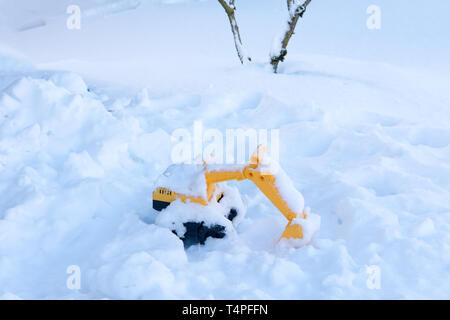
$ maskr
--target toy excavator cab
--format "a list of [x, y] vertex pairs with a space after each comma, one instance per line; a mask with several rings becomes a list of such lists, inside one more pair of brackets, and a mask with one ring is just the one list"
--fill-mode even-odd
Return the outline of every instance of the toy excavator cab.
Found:
[[[198, 165], [177, 164], [170, 166], [157, 182], [157, 187], [153, 193], [153, 208], [158, 211], [162, 211], [158, 216], [164, 217], [166, 208], [176, 200], [180, 200], [179, 204], [194, 204], [220, 211], [222, 207], [217, 206], [228, 193], [222, 191], [224, 182], [232, 180], [249, 180], [253, 182], [284, 216], [289, 221], [280, 239], [296, 240], [299, 246], [310, 240], [311, 231], [305, 240], [303, 226], [305, 220], [309, 218], [305, 210], [303, 196], [296, 190], [287, 174], [281, 169], [277, 163], [265, 156], [266, 148], [260, 145], [252, 156], [248, 165]], [[216, 223], [212, 223], [205, 220], [197, 220], [186, 213], [186, 217], [172, 216], [172, 220], [183, 221], [183, 226], [173, 227], [172, 231], [183, 240], [185, 247], [195, 244], [204, 244], [208, 237], [217, 238], [223, 238], [230, 227], [231, 223], [239, 213], [238, 207], [228, 206], [222, 214], [225, 220], [216, 219]], [[171, 224], [167, 222], [166, 226], [175, 226], [175, 221]]]

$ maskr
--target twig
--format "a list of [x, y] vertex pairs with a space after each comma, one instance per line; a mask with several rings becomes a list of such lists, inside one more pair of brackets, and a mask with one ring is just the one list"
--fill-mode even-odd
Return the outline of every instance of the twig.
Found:
[[271, 64], [275, 74], [278, 70], [278, 66], [280, 62], [284, 61], [285, 57], [287, 54], [287, 47], [296, 27], [298, 20], [303, 17], [307, 7], [312, 0], [306, 0], [302, 5], [300, 0], [287, 0], [287, 5], [289, 13], [286, 28], [280, 42], [276, 43], [277, 49], [272, 49], [271, 58]]
[[238, 25], [235, 17], [235, 13], [236, 9], [234, 0], [218, 0], [219, 2], [225, 10], [229, 19], [230, 24], [234, 39], [236, 50], [239, 58], [242, 64], [246, 63], [246, 60], [251, 61], [251, 58], [247, 56], [243, 47]]

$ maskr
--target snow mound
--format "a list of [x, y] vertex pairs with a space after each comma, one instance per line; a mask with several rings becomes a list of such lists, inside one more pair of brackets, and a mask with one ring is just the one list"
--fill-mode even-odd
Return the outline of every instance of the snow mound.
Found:
[[84, 94], [88, 92], [88, 88], [82, 78], [78, 75], [74, 73], [68, 72], [58, 72], [60, 73], [55, 73], [48, 79], [52, 82], [58, 87], [62, 87], [66, 89], [70, 92], [74, 94]]

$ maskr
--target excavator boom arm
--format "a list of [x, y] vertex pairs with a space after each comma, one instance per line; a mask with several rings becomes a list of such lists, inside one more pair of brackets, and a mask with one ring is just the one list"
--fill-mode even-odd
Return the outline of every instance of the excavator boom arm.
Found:
[[263, 172], [259, 171], [258, 168], [252, 168], [252, 166], [245, 166], [242, 170], [228, 171], [227, 170], [207, 171], [205, 175], [208, 193], [208, 200], [210, 200], [215, 190], [215, 183], [223, 182], [233, 180], [241, 181], [247, 179], [253, 182], [263, 193], [280, 211], [284, 215], [288, 221], [291, 221], [298, 216], [302, 216], [303, 212], [296, 212], [292, 209], [291, 209], [275, 183], [276, 177], [272, 174], [265, 171]]
[[[242, 180], [247, 179], [253, 182], [263, 193], [280, 211], [290, 223], [296, 217], [306, 218], [303, 209], [304, 200], [300, 193], [293, 187], [292, 183], [285, 173], [278, 166], [279, 173], [271, 172], [270, 166], [262, 166], [262, 157], [266, 151], [265, 147], [259, 146], [257, 150], [252, 156], [250, 162], [247, 166], [232, 170], [206, 170], [205, 174], [208, 191], [208, 201], [215, 189], [214, 184], [220, 182], [232, 180]], [[299, 204], [294, 207], [287, 201], [288, 197], [285, 193], [289, 193], [291, 198], [296, 196]], [[284, 183], [277, 180], [278, 179], [285, 180]], [[279, 188], [281, 184], [283, 187]]]

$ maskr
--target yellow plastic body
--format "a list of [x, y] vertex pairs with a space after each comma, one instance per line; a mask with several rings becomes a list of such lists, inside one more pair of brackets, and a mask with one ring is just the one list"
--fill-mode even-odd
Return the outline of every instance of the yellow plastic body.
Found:
[[[305, 212], [294, 212], [289, 206], [280, 192], [275, 183], [276, 178], [272, 173], [265, 171], [261, 171], [259, 167], [261, 154], [266, 150], [258, 148], [257, 152], [251, 158], [250, 164], [239, 170], [220, 170], [216, 171], [208, 169], [205, 163], [205, 175], [207, 190], [207, 200], [200, 197], [193, 197], [180, 194], [168, 189], [158, 188], [153, 192], [153, 199], [158, 201], [171, 202], [178, 199], [184, 202], [188, 200], [192, 202], [201, 204], [206, 206], [211, 201], [216, 189], [214, 184], [218, 183], [233, 180], [239, 181], [248, 179], [254, 183], [263, 193], [279, 210], [287, 219], [288, 223], [280, 239], [287, 238], [302, 239], [303, 235], [301, 226], [297, 224], [292, 224], [293, 219], [299, 217], [306, 218]], [[216, 200], [218, 200], [219, 194]]]

